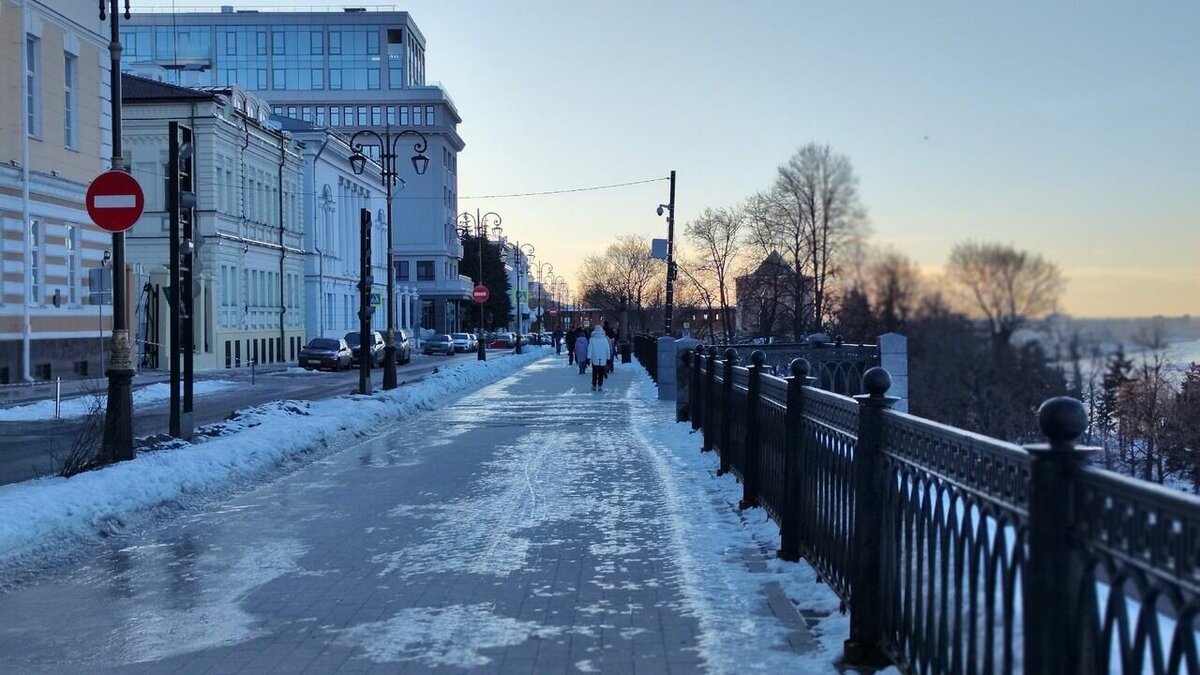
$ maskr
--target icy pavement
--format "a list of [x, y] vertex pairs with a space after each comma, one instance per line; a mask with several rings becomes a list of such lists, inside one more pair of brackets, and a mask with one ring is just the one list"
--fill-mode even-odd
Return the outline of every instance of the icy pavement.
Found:
[[807, 567], [773, 560], [778, 533], [760, 510], [736, 511], [740, 490], [731, 477], [715, 478], [716, 458], [701, 454], [688, 426], [673, 423], [673, 407], [655, 400], [653, 386], [639, 367], [620, 365], [602, 394], [589, 391], [590, 376], [581, 376], [559, 358], [548, 358], [443, 407], [403, 418], [394, 432], [322, 457], [269, 483], [131, 533], [116, 534], [81, 558], [0, 595], [0, 671], [11, 672], [531, 672], [831, 672], [847, 627], [836, 600]]

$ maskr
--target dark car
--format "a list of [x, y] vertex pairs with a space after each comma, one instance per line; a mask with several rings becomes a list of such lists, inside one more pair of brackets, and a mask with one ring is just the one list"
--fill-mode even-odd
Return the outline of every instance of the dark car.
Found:
[[438, 354], [444, 354], [449, 356], [453, 356], [455, 352], [454, 343], [450, 335], [446, 334], [435, 334], [430, 338], [423, 341], [423, 353], [427, 355]]
[[393, 333], [396, 352], [396, 359], [398, 364], [407, 364], [411, 362], [412, 352], [412, 345], [408, 331], [404, 329], [398, 329]]
[[[384, 359], [384, 354], [385, 342], [381, 333], [377, 331], [373, 331], [370, 335], [369, 342], [369, 362], [371, 367], [382, 366]], [[360, 332], [348, 332], [345, 337], [346, 343], [350, 346], [352, 354], [351, 365], [355, 366], [359, 364], [361, 351], [360, 338]]]
[[349, 369], [351, 362], [351, 349], [345, 340], [336, 338], [313, 338], [299, 353], [299, 365], [307, 370], [316, 369], [326, 369], [338, 370]]
[[511, 333], [497, 333], [487, 345], [488, 348], [495, 349], [507, 349], [515, 347], [515, 335]]

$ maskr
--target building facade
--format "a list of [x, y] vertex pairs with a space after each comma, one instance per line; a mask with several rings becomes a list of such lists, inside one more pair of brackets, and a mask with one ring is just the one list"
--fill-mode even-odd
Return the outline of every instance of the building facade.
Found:
[[0, 273], [0, 383], [103, 374], [111, 325], [111, 280], [105, 295], [99, 287], [92, 289], [89, 276], [102, 282], [112, 236], [93, 225], [83, 201], [88, 183], [111, 165], [111, 120], [108, 45], [95, 3], [65, 3], [36, 0], [0, 1], [0, 90], [6, 94], [0, 97], [0, 229], [3, 243]]
[[166, 203], [169, 121], [177, 121], [193, 128], [196, 205], [194, 247], [195, 369], [232, 368], [251, 364], [294, 361], [305, 337], [303, 159], [297, 142], [270, 123], [267, 103], [237, 88], [190, 89], [123, 74], [123, 147], [125, 158], [147, 195], [144, 213], [127, 236], [127, 258], [134, 267], [136, 289], [142, 290], [137, 308], [138, 356], [141, 368], [166, 368], [168, 361], [169, 218]]
[[[240, 11], [224, 6], [220, 12], [135, 14], [122, 31], [123, 68], [136, 73], [144, 69], [163, 69], [167, 80], [186, 86], [241, 86], [268, 101], [274, 114], [299, 119], [352, 136], [365, 128], [379, 133], [409, 129], [420, 132], [427, 141], [428, 172], [418, 176], [406, 159], [414, 136], [405, 136], [396, 145], [403, 190], [394, 190], [393, 222], [397, 283], [418, 288], [421, 299], [420, 325], [442, 332], [455, 327], [461, 302], [470, 299], [471, 281], [457, 273], [462, 251], [454, 226], [457, 209], [457, 155], [465, 146], [456, 129], [462, 119], [449, 95], [439, 86], [425, 81], [425, 38], [407, 12], [274, 12]], [[364, 153], [377, 158], [383, 154], [377, 141], [360, 139]]]
[[[373, 296], [375, 300], [372, 327], [382, 333], [386, 330], [386, 291], [387, 267], [385, 202], [378, 162], [366, 161], [362, 174], [355, 174], [349, 161], [353, 154], [347, 138], [338, 132], [299, 120], [275, 117], [277, 122], [300, 143], [304, 159], [305, 267], [305, 312], [307, 337], [340, 337], [351, 331], [358, 331], [360, 256], [360, 210], [366, 207], [372, 214], [372, 276], [375, 282]], [[419, 299], [415, 286], [396, 284], [396, 326], [414, 335]]]

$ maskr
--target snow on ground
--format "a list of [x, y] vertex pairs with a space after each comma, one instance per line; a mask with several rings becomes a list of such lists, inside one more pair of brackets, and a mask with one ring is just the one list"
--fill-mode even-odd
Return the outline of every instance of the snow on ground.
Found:
[[69, 552], [74, 545], [117, 532], [163, 508], [177, 507], [268, 477], [299, 460], [339, 442], [348, 435], [366, 436], [378, 430], [391, 430], [397, 418], [440, 405], [461, 394], [497, 380], [546, 355], [550, 349], [532, 347], [523, 355], [451, 365], [419, 382], [369, 396], [350, 395], [324, 401], [278, 401], [242, 411], [236, 419], [216, 425], [221, 433], [205, 438], [204, 429], [198, 430], [198, 443], [167, 451], [145, 452], [133, 460], [69, 478], [49, 477], [0, 487], [0, 569], [35, 563], [48, 557]]
[[[35, 403], [8, 408], [0, 409], [0, 421], [39, 421], [55, 419], [55, 402], [52, 398]], [[107, 399], [106, 394], [81, 396], [61, 401], [61, 418], [70, 419], [84, 417], [93, 410], [104, 410]], [[142, 387], [134, 391], [133, 398], [135, 406], [155, 403], [167, 400], [171, 394], [168, 383], [161, 382]], [[200, 380], [193, 383], [193, 395], [199, 396], [235, 387], [237, 383], [221, 380]]]
[[[788, 563], [772, 557], [779, 544], [779, 530], [762, 509], [736, 510], [743, 489], [732, 474], [716, 478], [719, 461], [715, 453], [700, 453], [699, 433], [693, 433], [689, 424], [674, 423], [674, 402], [658, 402], [655, 386], [641, 368], [633, 391], [633, 428], [651, 451], [650, 461], [664, 490], [674, 560], [679, 569], [687, 610], [700, 622], [699, 650], [713, 672], [749, 671], [832, 673], [849, 630], [849, 617], [839, 613], [840, 601], [806, 563]], [[777, 582], [794, 605], [810, 616], [824, 616], [811, 630], [819, 648], [801, 655], [778, 648], [786, 642], [788, 629], [775, 617], [764, 610], [763, 587]], [[745, 564], [743, 551], [769, 551], [764, 571], [756, 571]], [[747, 663], [747, 654], [755, 655], [756, 663]]]

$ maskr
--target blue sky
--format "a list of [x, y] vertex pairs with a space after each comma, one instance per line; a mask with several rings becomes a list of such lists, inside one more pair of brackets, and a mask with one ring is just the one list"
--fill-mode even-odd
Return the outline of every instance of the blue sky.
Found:
[[[534, 244], [540, 256], [573, 281], [582, 256], [601, 250], [616, 234], [634, 232], [665, 237], [665, 224], [653, 211], [668, 196], [666, 183], [560, 196], [481, 200], [471, 196], [608, 184], [657, 177], [678, 170], [679, 225], [707, 206], [729, 206], [770, 184], [776, 167], [807, 141], [825, 142], [852, 158], [876, 242], [892, 246], [936, 272], [954, 242], [966, 239], [998, 241], [1039, 252], [1060, 265], [1069, 279], [1063, 309], [1081, 316], [1200, 314], [1200, 2], [920, 2], [616, 2], [415, 0], [395, 7], [410, 12], [427, 38], [427, 78], [441, 81], [459, 106], [467, 148], [460, 158], [460, 209], [492, 209], [504, 216], [506, 233]], [[175, 0], [179, 10], [216, 3]], [[240, 6], [301, 6], [293, 0]], [[369, 7], [370, 2], [328, 4]]]

